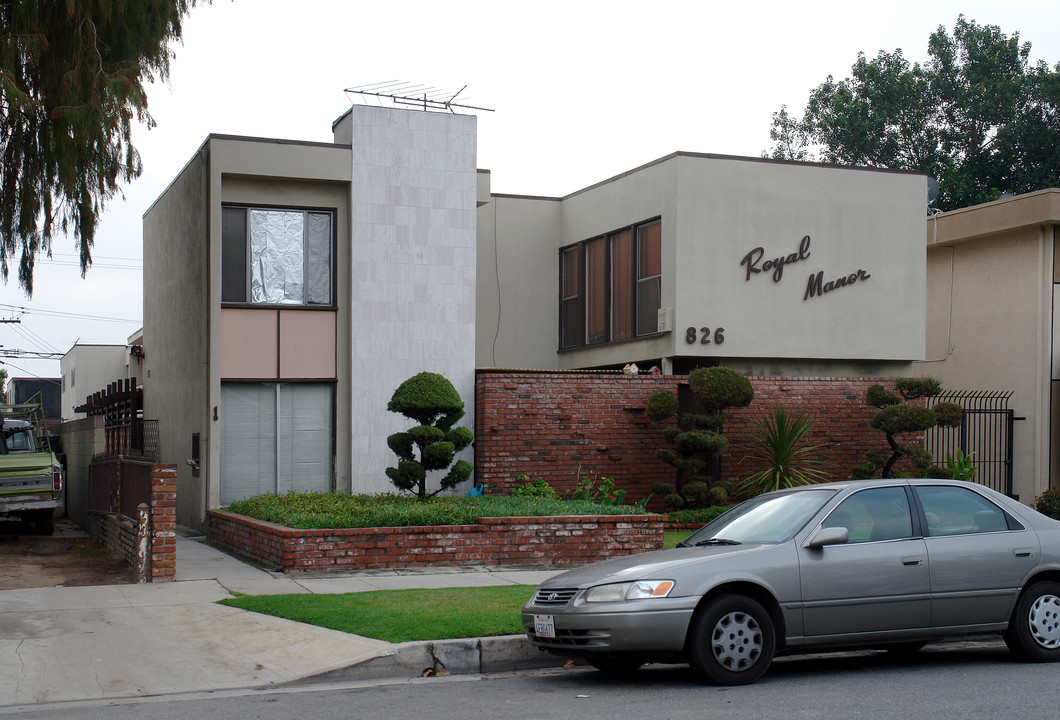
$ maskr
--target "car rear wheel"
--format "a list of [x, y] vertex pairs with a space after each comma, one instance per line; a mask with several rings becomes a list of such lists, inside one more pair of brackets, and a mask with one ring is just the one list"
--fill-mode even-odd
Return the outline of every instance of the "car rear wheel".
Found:
[[1012, 652], [1022, 659], [1037, 662], [1054, 662], [1060, 660], [1060, 583], [1049, 581], [1041, 581], [1033, 584], [1024, 590], [1019, 599], [1008, 628], [1003, 634], [1006, 643]]
[[739, 685], [752, 683], [765, 673], [772, 661], [776, 646], [776, 635], [771, 617], [764, 607], [754, 599], [740, 595], [722, 595], [712, 600], [696, 614], [691, 629], [689, 658], [692, 669], [705, 680], [718, 685]]
[[619, 657], [593, 657], [587, 658], [587, 662], [593, 667], [605, 674], [614, 677], [624, 677], [632, 674], [638, 670], [644, 663], [642, 660], [631, 657]]

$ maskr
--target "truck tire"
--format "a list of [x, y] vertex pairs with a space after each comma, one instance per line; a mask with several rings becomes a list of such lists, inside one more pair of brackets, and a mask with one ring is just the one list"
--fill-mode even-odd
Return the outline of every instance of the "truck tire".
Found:
[[37, 535], [42, 535], [49, 536], [53, 534], [54, 530], [54, 509], [39, 510], [33, 519], [34, 530]]

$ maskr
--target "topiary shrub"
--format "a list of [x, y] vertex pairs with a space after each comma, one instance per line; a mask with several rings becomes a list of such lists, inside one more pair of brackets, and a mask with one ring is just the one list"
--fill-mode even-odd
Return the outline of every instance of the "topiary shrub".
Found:
[[676, 482], [671, 486], [659, 487], [656, 494], [663, 497], [669, 508], [710, 506], [728, 502], [732, 489], [729, 483], [716, 482], [711, 472], [714, 459], [728, 449], [728, 441], [720, 433], [724, 420], [720, 412], [729, 407], [745, 407], [753, 400], [754, 392], [750, 382], [744, 375], [726, 368], [714, 367], [693, 370], [688, 377], [688, 385], [697, 406], [693, 411], [681, 412], [677, 395], [673, 391], [659, 390], [649, 397], [645, 412], [652, 422], [662, 422], [677, 416], [677, 426], [665, 429], [663, 437], [673, 447], [657, 449], [655, 456], [676, 468]]
[[852, 479], [864, 479], [879, 476], [886, 478], [893, 477], [896, 463], [903, 458], [907, 459], [921, 476], [947, 477], [951, 474], [947, 469], [934, 467], [932, 455], [921, 447], [900, 444], [897, 437], [905, 433], [925, 431], [933, 427], [955, 427], [961, 425], [964, 409], [954, 403], [940, 402], [929, 408], [911, 401], [938, 395], [942, 389], [941, 383], [935, 378], [902, 378], [895, 381], [897, 394], [876, 384], [866, 391], [866, 404], [879, 409], [870, 420], [870, 426], [884, 433], [889, 448], [878, 448], [868, 452], [866, 462], [855, 467], [851, 473]]
[[1060, 520], [1060, 489], [1052, 488], [1039, 495], [1035, 500], [1035, 509], [1040, 513], [1053, 519]]
[[[395, 487], [426, 499], [469, 479], [473, 468], [470, 462], [460, 460], [453, 464], [455, 454], [470, 445], [474, 436], [469, 428], [452, 426], [464, 415], [464, 404], [454, 387], [443, 375], [423, 371], [403, 382], [395, 391], [387, 406], [387, 410], [399, 413], [419, 423], [407, 431], [390, 435], [387, 440], [389, 448], [398, 456], [397, 467], [388, 467], [385, 472]], [[440, 480], [440, 487], [431, 493], [427, 492], [427, 472], [443, 470], [450, 469]]]

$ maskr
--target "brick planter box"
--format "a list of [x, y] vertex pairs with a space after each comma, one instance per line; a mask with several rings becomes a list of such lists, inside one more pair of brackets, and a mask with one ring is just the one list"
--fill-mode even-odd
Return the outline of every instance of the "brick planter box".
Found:
[[578, 564], [662, 548], [665, 515], [626, 515], [482, 518], [472, 525], [298, 530], [231, 513], [209, 510], [208, 539], [284, 572], [446, 566], [475, 564], [518, 565]]

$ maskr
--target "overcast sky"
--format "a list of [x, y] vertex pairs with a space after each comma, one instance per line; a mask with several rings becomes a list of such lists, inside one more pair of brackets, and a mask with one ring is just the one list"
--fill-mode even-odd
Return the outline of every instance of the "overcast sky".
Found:
[[[800, 115], [810, 90], [830, 75], [845, 79], [860, 50], [869, 55], [901, 48], [909, 61], [925, 61], [928, 36], [941, 24], [951, 31], [959, 13], [1032, 43], [1032, 61], [1060, 62], [1060, 9], [1055, 0], [835, 2], [584, 1], [486, 2], [354, 2], [350, 0], [218, 0], [193, 10], [185, 23], [183, 44], [176, 45], [170, 81], [149, 87], [149, 108], [158, 126], [136, 128], [133, 139], [143, 158], [144, 174], [113, 199], [97, 233], [93, 266], [81, 280], [72, 239], [58, 238], [51, 259], [37, 263], [34, 298], [28, 300], [13, 277], [0, 291], [0, 320], [21, 317], [21, 324], [0, 324], [0, 345], [7, 349], [67, 352], [75, 342], [123, 344], [140, 326], [142, 315], [142, 216], [210, 133], [331, 142], [331, 123], [351, 106], [345, 88], [392, 80], [454, 91], [468, 85], [460, 99], [496, 112], [478, 112], [478, 167], [491, 170], [494, 192], [560, 196], [678, 150], [756, 156], [769, 147], [770, 116], [785, 104]], [[4, 360], [11, 376], [59, 376], [59, 361]]]

